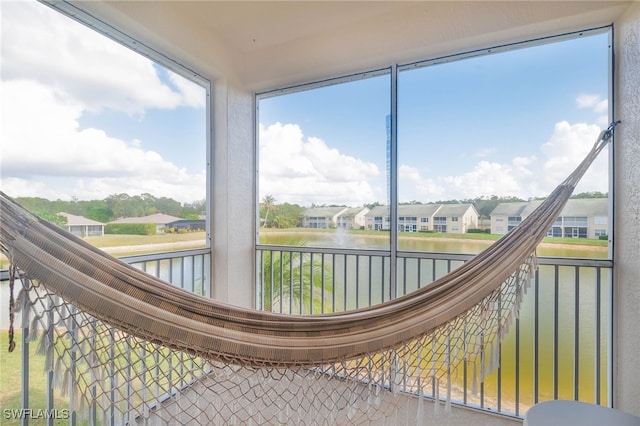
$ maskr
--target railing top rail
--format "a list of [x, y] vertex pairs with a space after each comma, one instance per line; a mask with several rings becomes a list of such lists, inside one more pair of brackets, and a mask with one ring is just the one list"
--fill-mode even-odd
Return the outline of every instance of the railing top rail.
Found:
[[182, 250], [167, 252], [152, 253], [140, 255], [135, 255], [119, 257], [119, 259], [129, 264], [134, 263], [166, 259], [195, 256], [206, 254], [211, 254], [211, 248], [202, 248], [200, 249], [196, 249]]
[[259, 244], [255, 246], [257, 251], [278, 251], [299, 253], [300, 252], [306, 253], [308, 252], [328, 254], [360, 255], [369, 256], [390, 257], [390, 251], [377, 249], [353, 249], [347, 248], [325, 247], [301, 246], [268, 245], [263, 245]]
[[[211, 253], [211, 248], [202, 248], [200, 249], [194, 249], [166, 252], [152, 253], [141, 255], [124, 256], [119, 258], [121, 260], [129, 264], [169, 259], [206, 255]], [[0, 272], [0, 282], [7, 281], [9, 280], [9, 276], [8, 269], [2, 269]]]
[[[325, 247], [299, 246], [270, 245], [256, 245], [257, 251], [277, 251], [299, 253], [312, 253], [368, 256], [390, 257], [390, 251], [377, 249], [372, 250], [364, 249], [335, 248]], [[540, 265], [574, 266], [593, 267], [611, 268], [613, 265], [613, 261], [609, 259], [593, 258], [571, 258], [549, 257], [541, 256], [537, 258]], [[474, 257], [475, 254], [438, 252], [428, 252], [398, 251], [397, 255], [401, 258], [426, 259], [461, 261], [467, 261]]]

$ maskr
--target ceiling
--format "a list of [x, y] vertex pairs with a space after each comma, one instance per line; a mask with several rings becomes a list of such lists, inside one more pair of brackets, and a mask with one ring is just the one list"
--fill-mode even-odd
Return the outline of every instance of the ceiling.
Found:
[[339, 1], [159, 1], [71, 1], [75, 6], [210, 79], [226, 79], [233, 84], [254, 91], [264, 91], [291, 85], [319, 80], [481, 48], [611, 24], [633, 2], [625, 1], [499, 1], [495, 2], [473, 1]]

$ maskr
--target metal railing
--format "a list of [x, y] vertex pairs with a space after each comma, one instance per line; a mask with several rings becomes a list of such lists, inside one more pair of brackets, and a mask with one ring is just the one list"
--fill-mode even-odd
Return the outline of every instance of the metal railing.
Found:
[[[472, 392], [471, 374], [464, 368], [455, 382], [454, 402], [460, 404], [511, 416], [522, 417], [528, 407], [545, 400], [564, 398], [611, 406], [612, 326], [612, 261], [603, 259], [583, 259], [542, 257], [534, 280], [525, 296], [515, 323], [500, 345], [500, 366], [480, 385], [477, 395]], [[344, 311], [387, 301], [394, 295], [401, 296], [427, 285], [463, 264], [472, 255], [399, 251], [397, 255], [397, 276], [393, 289], [390, 277], [390, 253], [383, 250], [360, 250], [260, 245], [257, 251], [257, 308], [288, 314], [315, 314]]]
[[[500, 346], [500, 365], [478, 388], [477, 395], [472, 392], [471, 374], [463, 368], [456, 378], [453, 395], [454, 403], [515, 417], [522, 417], [529, 406], [545, 400], [560, 398], [611, 405], [612, 262], [608, 260], [557, 258], [540, 258], [540, 267], [524, 300], [518, 317]], [[395, 285], [392, 289], [389, 251], [277, 246], [262, 245], [257, 250], [257, 307], [275, 312], [313, 314], [345, 311], [383, 302], [425, 286], [463, 264], [471, 255], [398, 251]], [[132, 373], [149, 381], [140, 384], [136, 399], [142, 413], [170, 397], [183, 386], [206, 372], [206, 365], [190, 359], [166, 358], [165, 353], [150, 346], [136, 346], [130, 356], [150, 360], [141, 377], [139, 370]], [[210, 250], [203, 249], [123, 258], [127, 262], [149, 273], [183, 288], [205, 296], [210, 294]], [[42, 368], [32, 363], [33, 347], [29, 347], [29, 322], [26, 316], [22, 326], [21, 347], [23, 389], [18, 410], [28, 410], [30, 406], [30, 379], [42, 375]], [[69, 410], [69, 394], [64, 401], [52, 384], [53, 372], [46, 372], [45, 400], [47, 411], [62, 407], [76, 425], [75, 409]], [[117, 424], [131, 420], [91, 406], [89, 424]], [[132, 381], [123, 376], [113, 389]], [[24, 411], [20, 413], [23, 425], [29, 423]], [[158, 380], [165, 384], [158, 388]]]
[[[61, 420], [70, 424], [100, 424], [105, 425], [130, 424], [170, 398], [191, 382], [208, 373], [208, 363], [196, 357], [181, 353], [173, 353], [156, 344], [129, 337], [125, 342], [115, 343], [117, 331], [59, 302], [55, 296], [39, 296], [40, 291], [37, 287], [29, 292], [31, 296], [22, 298], [22, 314], [17, 316], [14, 324], [20, 357], [21, 392], [19, 396], [5, 394], [1, 417], [8, 424], [27, 425], [32, 418], [49, 425], [58, 424]], [[103, 348], [110, 348], [104, 368], [110, 371], [109, 379], [95, 382], [85, 391], [95, 396], [98, 386], [110, 389], [110, 404], [103, 406], [95, 400], [89, 402], [89, 407], [78, 406], [77, 388], [54, 383], [55, 369], [51, 357], [37, 354], [34, 341], [47, 339], [71, 348], [82, 348], [86, 343]], [[125, 257], [120, 258], [135, 267], [186, 290], [205, 296], [210, 295], [210, 249], [192, 250]], [[78, 349], [72, 349], [62, 353], [66, 365], [62, 367], [69, 373], [71, 383], [76, 370], [86, 368], [88, 357]], [[0, 287], [3, 301], [8, 299], [8, 285], [4, 282]], [[53, 340], [58, 328], [67, 329], [63, 336]], [[9, 280], [7, 272], [1, 271], [0, 282]], [[39, 327], [34, 327], [33, 315], [39, 319]], [[9, 402], [19, 400], [19, 405]], [[114, 347], [121, 352], [114, 354]], [[20, 286], [17, 281], [16, 292]]]

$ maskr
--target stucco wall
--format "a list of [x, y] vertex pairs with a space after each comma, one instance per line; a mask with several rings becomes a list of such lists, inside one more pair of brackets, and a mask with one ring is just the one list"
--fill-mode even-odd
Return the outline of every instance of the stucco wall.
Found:
[[255, 112], [253, 95], [232, 86], [225, 80], [217, 80], [212, 87], [213, 133], [213, 165], [212, 169], [213, 183], [211, 202], [212, 222], [212, 297], [239, 306], [253, 308], [255, 304], [254, 295], [254, 247], [255, 217], [254, 196], [255, 192], [254, 165], [254, 132], [253, 127]]
[[615, 331], [616, 335], [614, 345], [616, 353], [614, 368], [615, 407], [640, 416], [640, 333], [638, 329], [640, 322], [640, 111], [640, 3], [635, 2], [620, 19], [615, 22], [616, 69], [615, 114], [623, 122], [616, 131], [615, 140], [615, 213], [615, 247], [614, 258], [616, 271], [615, 282], [616, 319]]

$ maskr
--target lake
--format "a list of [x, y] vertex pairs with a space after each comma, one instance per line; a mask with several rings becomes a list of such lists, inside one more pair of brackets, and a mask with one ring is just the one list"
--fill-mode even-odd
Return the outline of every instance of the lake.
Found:
[[[518, 329], [513, 326], [501, 345], [501, 369], [486, 379], [483, 389], [485, 406], [497, 407], [497, 393], [501, 393], [501, 409], [515, 412], [516, 394], [519, 404], [518, 411], [522, 413], [537, 400], [553, 399], [555, 393], [559, 398], [574, 399], [574, 390], [578, 389], [578, 399], [586, 402], [607, 401], [608, 347], [610, 320], [609, 308], [610, 270], [606, 268], [548, 265], [540, 265], [538, 272], [538, 278], [525, 297], [519, 312]], [[384, 286], [389, 281], [378, 277], [384, 273], [388, 275], [389, 267], [366, 257], [359, 258], [342, 256], [329, 257], [325, 261], [325, 269], [342, 271], [333, 277], [332, 304], [334, 299], [338, 311], [379, 303], [388, 291]], [[315, 247], [329, 247], [389, 250], [388, 234], [380, 236], [357, 234], [295, 231], [276, 234], [268, 231], [261, 239], [262, 244], [285, 245], [295, 241], [303, 241], [310, 252]], [[399, 249], [405, 251], [478, 254], [495, 241], [463, 240], [432, 237], [422, 238], [418, 235], [399, 237]], [[421, 286], [447, 273], [446, 261], [421, 260], [421, 272], [416, 272], [417, 259], [409, 259], [398, 265], [398, 293], [415, 291], [419, 273]], [[577, 245], [544, 243], [538, 247], [537, 256], [585, 259], [607, 259], [609, 248]], [[461, 370], [454, 383], [461, 389], [465, 386]], [[468, 401], [480, 404], [480, 398], [468, 395]], [[471, 389], [471, 372], [467, 378], [467, 389]], [[449, 264], [453, 269], [463, 263], [455, 261]], [[557, 308], [557, 324], [553, 324]], [[404, 282], [410, 283], [402, 288]]]

